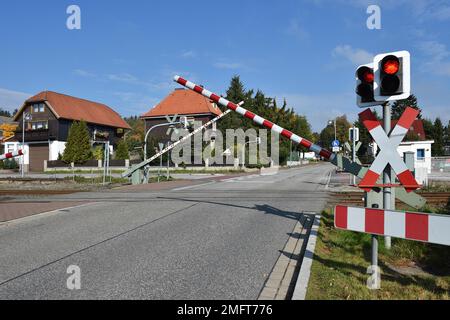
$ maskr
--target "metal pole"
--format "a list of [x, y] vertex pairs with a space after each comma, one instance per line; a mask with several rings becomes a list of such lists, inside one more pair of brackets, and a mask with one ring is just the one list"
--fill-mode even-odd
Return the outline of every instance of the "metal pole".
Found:
[[[22, 116], [23, 118], [23, 127], [22, 145], [22, 151], [24, 148], [25, 126], [25, 114], [24, 112]], [[21, 161], [22, 159], [21, 170], [21, 177], [24, 178], [24, 165], [25, 155], [23, 155]]]
[[[391, 108], [388, 102], [383, 105], [383, 126], [386, 134], [389, 134], [391, 130]], [[395, 208], [391, 208], [391, 187], [383, 187], [383, 208], [386, 210], [390, 210]], [[388, 164], [383, 174], [383, 184], [391, 184], [391, 168]], [[391, 237], [385, 237], [385, 246], [387, 250], [391, 249]]]
[[[356, 138], [355, 140], [356, 134], [355, 135], [356, 129], [357, 128], [353, 127], [352, 144], [352, 161], [355, 162], [356, 160]], [[354, 175], [352, 175], [353, 179], [353, 186], [357, 185], [356, 184], [356, 176]]]
[[335, 140], [337, 140], [337, 133], [336, 122], [336, 118], [334, 121], [335, 136]]
[[[168, 159], [167, 160], [167, 181], [169, 181], [170, 177], [170, 157], [171, 151], [169, 150], [167, 154]], [[170, 142], [168, 142], [168, 146], [170, 146]], [[161, 157], [162, 159], [162, 156]]]
[[163, 159], [161, 154], [160, 159], [160, 167], [158, 171], [158, 183], [160, 182], [160, 178], [163, 164]]

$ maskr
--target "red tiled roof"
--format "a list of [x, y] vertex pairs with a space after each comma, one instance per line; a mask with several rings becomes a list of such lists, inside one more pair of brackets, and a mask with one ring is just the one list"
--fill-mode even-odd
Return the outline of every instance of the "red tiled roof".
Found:
[[[409, 133], [413, 132], [414, 133], [419, 137], [419, 140], [423, 141], [427, 140], [424, 129], [423, 122], [422, 120], [415, 120], [412, 125], [410, 129], [409, 128]], [[398, 120], [394, 120], [390, 123], [393, 129], [398, 122]]]
[[[109, 107], [103, 104], [86, 100], [50, 91], [44, 91], [28, 99], [25, 103], [25, 105], [38, 102], [47, 102], [58, 119], [60, 118], [79, 121], [83, 120], [90, 123], [114, 127], [118, 128], [131, 129], [129, 125], [123, 120], [119, 114]], [[19, 116], [20, 112], [16, 115], [16, 119]]]
[[213, 102], [197, 93], [190, 90], [179, 89], [174, 91], [156, 106], [148, 112], [142, 115], [141, 118], [154, 117], [159, 117], [169, 115], [174, 115], [205, 114], [210, 113], [216, 115], [222, 115], [221, 111]]

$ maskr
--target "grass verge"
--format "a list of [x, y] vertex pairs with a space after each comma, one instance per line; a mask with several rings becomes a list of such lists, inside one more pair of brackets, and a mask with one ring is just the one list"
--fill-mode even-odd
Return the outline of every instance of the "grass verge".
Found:
[[333, 215], [330, 209], [322, 213], [323, 217], [320, 228], [308, 288], [307, 299], [317, 300], [342, 299], [346, 300], [421, 299], [450, 299], [450, 247], [429, 244], [398, 239], [392, 239], [392, 250], [388, 251], [384, 249], [383, 237], [379, 237], [379, 263], [382, 273], [380, 290], [370, 290], [365, 286], [369, 275], [365, 273], [370, 264], [371, 250], [371, 236], [366, 234], [338, 230], [334, 228]]

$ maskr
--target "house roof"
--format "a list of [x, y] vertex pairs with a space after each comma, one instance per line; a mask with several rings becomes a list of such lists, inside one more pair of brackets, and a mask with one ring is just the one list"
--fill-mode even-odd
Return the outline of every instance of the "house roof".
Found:
[[59, 118], [79, 121], [83, 120], [90, 123], [114, 127], [118, 128], [131, 129], [129, 125], [123, 120], [119, 114], [109, 107], [103, 104], [50, 91], [43, 91], [25, 101], [24, 105], [14, 118], [15, 121], [21, 113], [24, 107], [30, 104], [40, 102], [46, 102], [52, 110], [57, 118]]
[[[427, 138], [424, 130], [423, 121], [421, 120], [415, 120], [410, 128], [408, 133], [413, 133], [417, 135], [420, 141], [425, 141]], [[393, 120], [391, 123], [392, 128], [394, 128], [398, 122], [398, 120]]]
[[13, 118], [10, 117], [0, 116], [0, 124], [4, 124], [5, 123], [10, 124], [14, 124]]
[[202, 96], [201, 95], [190, 90], [177, 89], [160, 102], [160, 103], [148, 112], [142, 115], [141, 118], [158, 117], [177, 114], [181, 115], [200, 114], [208, 114], [221, 115], [222, 113], [220, 109], [209, 99]]

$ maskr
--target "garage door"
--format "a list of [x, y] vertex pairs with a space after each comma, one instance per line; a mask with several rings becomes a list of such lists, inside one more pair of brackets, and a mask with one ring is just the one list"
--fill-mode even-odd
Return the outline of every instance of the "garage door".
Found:
[[44, 160], [48, 160], [49, 158], [49, 145], [47, 144], [38, 144], [36, 145], [30, 145], [29, 153], [30, 161], [30, 171], [35, 172], [42, 172], [44, 169]]

